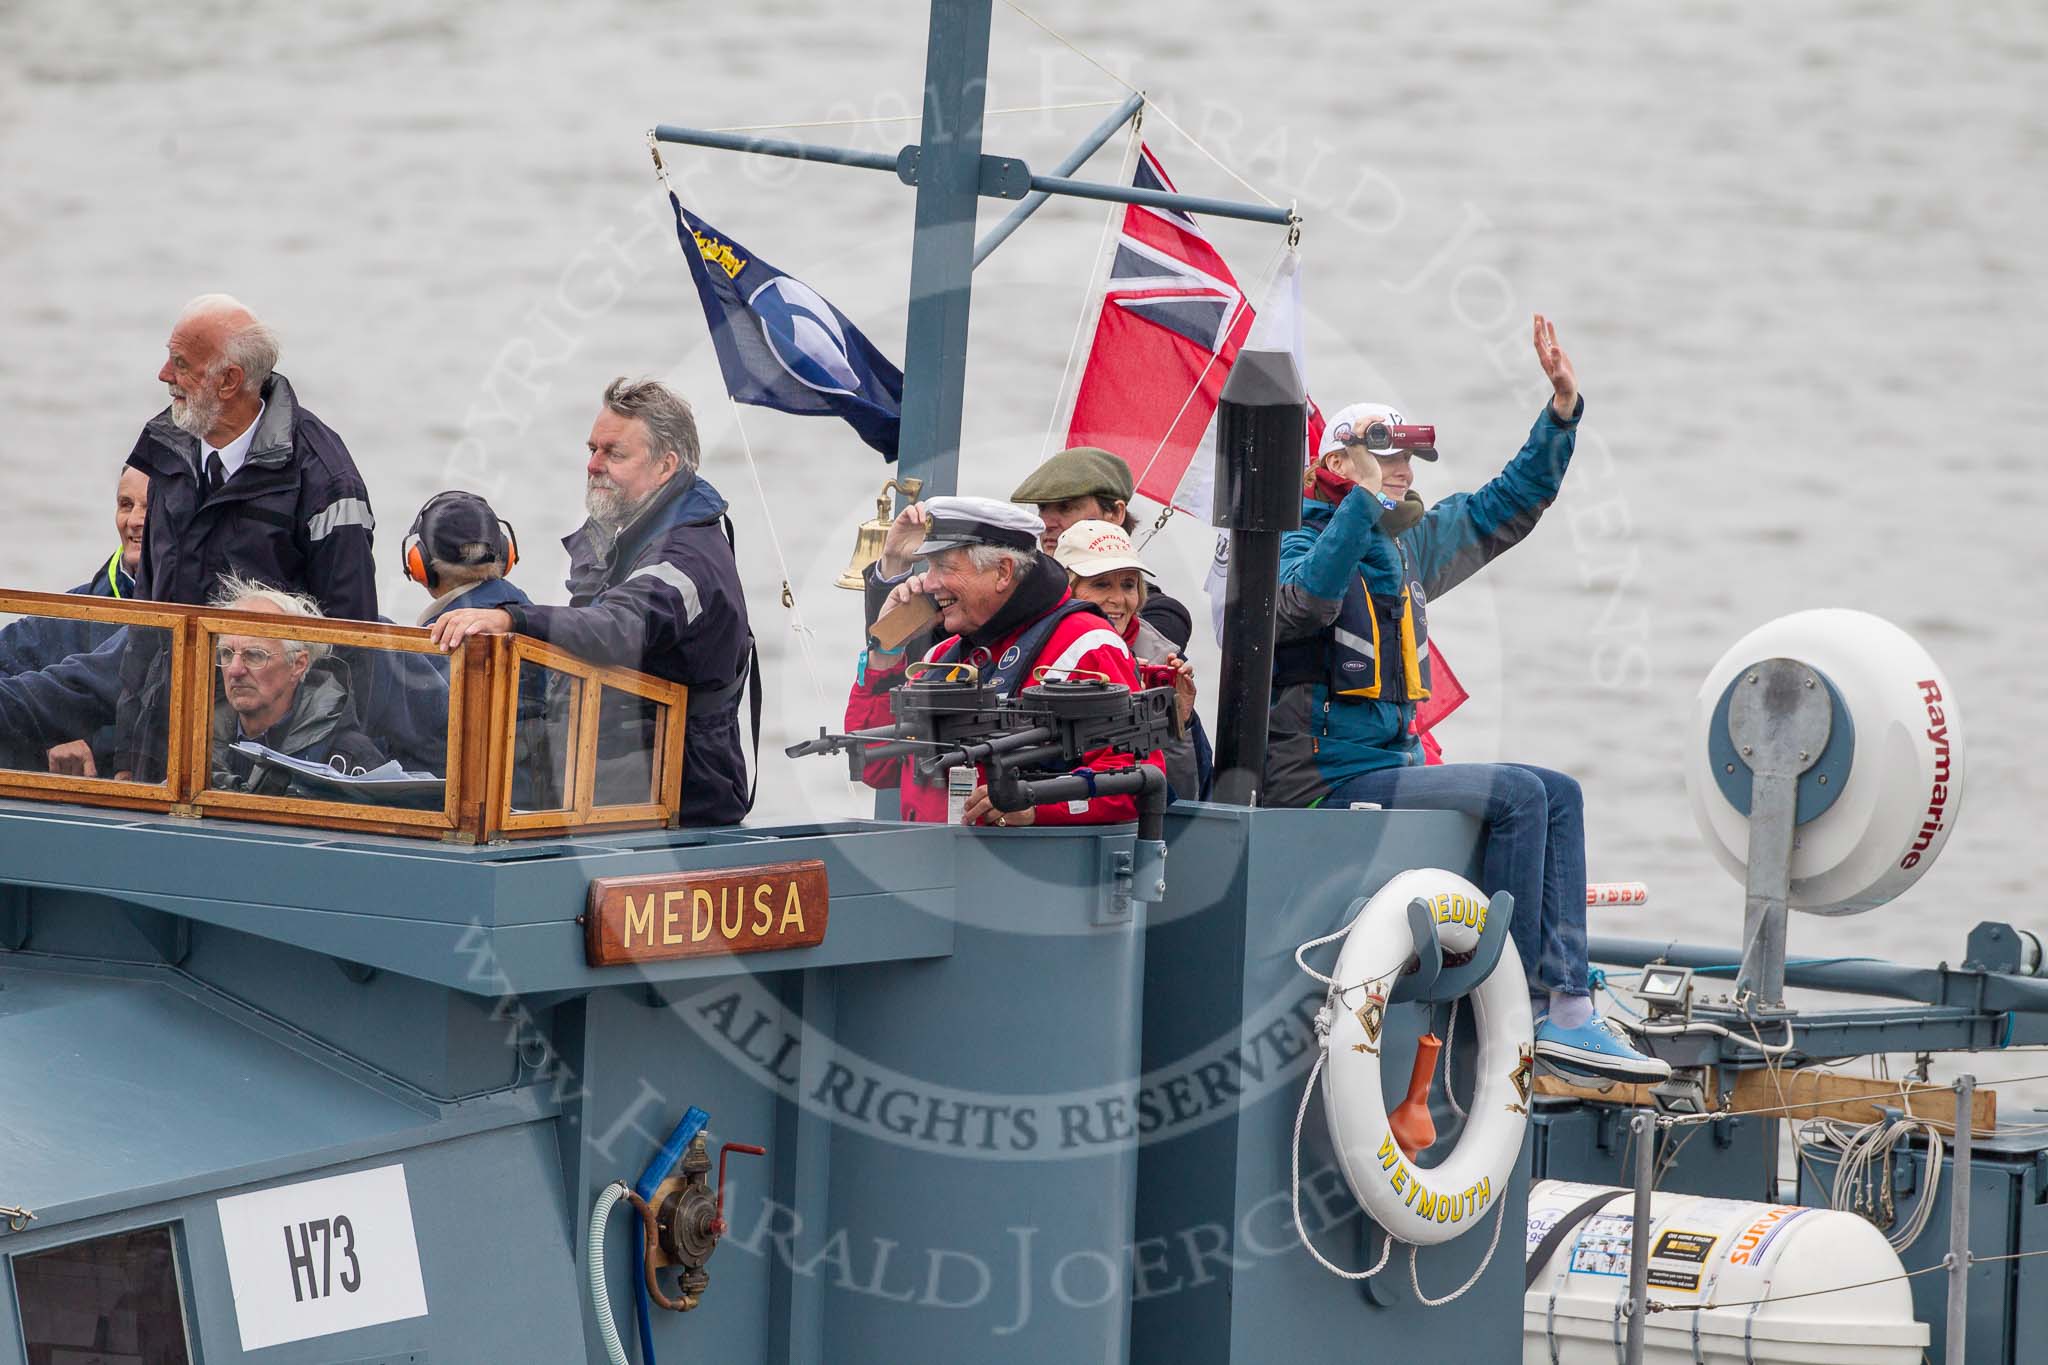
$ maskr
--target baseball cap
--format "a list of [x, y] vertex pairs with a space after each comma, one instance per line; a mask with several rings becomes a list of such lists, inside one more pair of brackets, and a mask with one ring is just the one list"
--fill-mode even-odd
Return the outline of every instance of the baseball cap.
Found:
[[990, 545], [1026, 551], [1036, 549], [1045, 524], [1037, 515], [1006, 501], [972, 496], [935, 496], [924, 501], [929, 516], [926, 535], [919, 548], [920, 556], [970, 545]]
[[[1372, 402], [1357, 402], [1344, 407], [1331, 417], [1326, 425], [1318, 455], [1324, 455], [1343, 449], [1348, 443], [1363, 442], [1365, 429], [1373, 422], [1383, 422], [1389, 425], [1405, 425], [1408, 421], [1399, 411], [1384, 403]], [[1435, 447], [1423, 447], [1407, 451], [1416, 458], [1433, 462], [1439, 458]]]
[[1082, 520], [1063, 530], [1052, 556], [1073, 575], [1086, 578], [1123, 569], [1143, 570], [1143, 565], [1127, 533], [1120, 527], [1101, 520]]
[[[508, 529], [485, 499], [466, 490], [451, 490], [438, 494], [423, 505], [412, 527], [428, 559], [435, 563], [447, 565], [496, 561], [503, 562], [508, 558]], [[490, 547], [487, 559], [465, 558], [463, 548], [478, 545]]]

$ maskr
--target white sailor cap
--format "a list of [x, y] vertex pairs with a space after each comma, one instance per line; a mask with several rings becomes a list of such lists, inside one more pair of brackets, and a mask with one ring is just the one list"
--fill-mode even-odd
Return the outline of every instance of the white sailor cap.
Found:
[[938, 496], [924, 501], [929, 517], [926, 535], [918, 550], [922, 556], [962, 546], [989, 545], [1025, 551], [1037, 549], [1045, 525], [1039, 516], [1012, 503], [984, 497]]

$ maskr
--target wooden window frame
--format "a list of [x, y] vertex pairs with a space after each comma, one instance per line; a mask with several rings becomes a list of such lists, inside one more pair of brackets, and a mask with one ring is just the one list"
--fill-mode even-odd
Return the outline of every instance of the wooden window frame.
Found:
[[482, 780], [463, 744], [469, 670], [477, 666], [468, 647], [450, 656], [448, 736], [451, 740], [442, 809], [418, 810], [319, 798], [256, 795], [211, 788], [210, 756], [214, 694], [216, 638], [227, 634], [287, 639], [308, 643], [424, 654], [441, 654], [424, 629], [373, 624], [367, 625], [281, 614], [214, 610], [190, 618], [195, 647], [190, 651], [186, 692], [197, 715], [190, 716], [183, 732], [186, 770], [192, 774], [192, 804], [201, 811], [220, 810], [236, 818], [264, 820], [288, 814], [316, 827], [441, 836], [475, 832], [463, 828], [464, 796], [475, 806], [474, 791]]
[[[0, 797], [253, 821], [309, 828], [469, 842], [672, 826], [680, 801], [688, 688], [630, 670], [591, 663], [529, 636], [472, 636], [449, 660], [449, 760], [444, 803], [439, 810], [414, 810], [302, 797], [261, 797], [209, 787], [216, 636], [235, 633], [415, 653], [438, 653], [427, 630], [413, 627], [23, 591], [0, 590], [0, 612], [163, 629], [170, 655], [166, 776], [156, 784], [0, 769]], [[568, 775], [573, 787], [570, 805], [549, 812], [512, 812], [510, 805], [519, 671], [528, 662], [578, 678]], [[647, 802], [599, 806], [594, 803], [599, 706], [606, 688], [658, 703], [653, 798]]]
[[[591, 663], [531, 636], [498, 637], [508, 641], [509, 665], [498, 672], [492, 752], [504, 760], [494, 775], [486, 829], [512, 837], [589, 830], [618, 830], [659, 827], [673, 823], [680, 799], [688, 688], [624, 668]], [[511, 772], [519, 673], [529, 663], [579, 680], [570, 729], [577, 736], [563, 779], [573, 792], [568, 806], [546, 811], [512, 811]], [[601, 699], [607, 688], [659, 704], [653, 799], [641, 803], [598, 805], [594, 801]]]
[[171, 740], [184, 707], [182, 692], [188, 672], [186, 655], [190, 645], [183, 611], [72, 594], [0, 590], [0, 613], [163, 629], [171, 655], [170, 694], [166, 715], [168, 756], [164, 779], [153, 783], [24, 771], [0, 771], [0, 796], [52, 800], [72, 804], [169, 812], [183, 803], [184, 782], [183, 755]]

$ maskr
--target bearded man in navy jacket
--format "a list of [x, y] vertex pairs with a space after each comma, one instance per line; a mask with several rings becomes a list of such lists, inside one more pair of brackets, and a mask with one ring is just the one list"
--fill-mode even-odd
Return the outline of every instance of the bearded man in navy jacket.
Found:
[[[679, 821], [695, 826], [738, 824], [752, 804], [739, 723], [740, 703], [754, 663], [753, 638], [725, 515], [727, 503], [698, 472], [702, 447], [689, 404], [657, 382], [621, 379], [608, 386], [586, 444], [586, 523], [563, 541], [570, 554], [570, 606], [517, 604], [448, 610], [431, 624], [435, 643], [451, 651], [472, 634], [524, 633], [589, 661], [635, 669], [689, 687]], [[614, 693], [600, 723], [600, 783], [607, 758], [621, 759], [646, 749], [645, 709]]]

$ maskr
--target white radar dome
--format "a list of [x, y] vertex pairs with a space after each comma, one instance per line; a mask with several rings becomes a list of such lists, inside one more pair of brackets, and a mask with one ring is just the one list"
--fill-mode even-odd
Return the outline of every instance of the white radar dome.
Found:
[[1709, 672], [1695, 701], [1688, 738], [1684, 776], [1701, 838], [1737, 881], [1745, 879], [1751, 775], [1727, 726], [1730, 695], [1754, 667], [1776, 658], [1793, 660], [1820, 674], [1828, 690], [1833, 714], [1828, 744], [1799, 779], [1789, 905], [1818, 914], [1851, 914], [1885, 904], [1912, 886], [1935, 861], [1957, 823], [1965, 759], [1960, 719], [1947, 678], [1920, 643], [1887, 620], [1843, 608], [1793, 613], [1763, 625], [1730, 648]]

